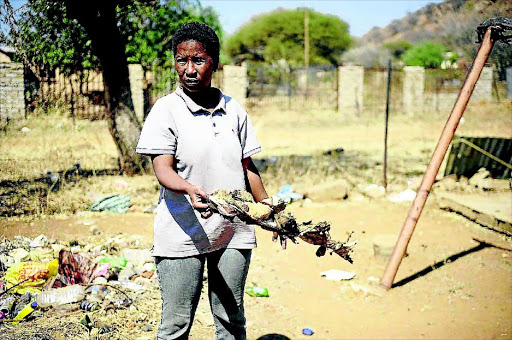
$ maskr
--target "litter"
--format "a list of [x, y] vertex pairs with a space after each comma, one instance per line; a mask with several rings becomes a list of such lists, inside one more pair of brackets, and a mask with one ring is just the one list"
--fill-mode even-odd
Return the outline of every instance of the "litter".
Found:
[[100, 198], [93, 203], [90, 207], [90, 211], [104, 211], [112, 213], [125, 213], [129, 209], [130, 205], [131, 197], [118, 194], [114, 193], [115, 194], [108, 195]]
[[356, 275], [356, 274], [352, 272], [342, 271], [343, 270], [330, 269], [319, 274], [323, 277], [324, 277], [329, 280], [338, 281], [345, 280], [349, 280], [353, 279]]

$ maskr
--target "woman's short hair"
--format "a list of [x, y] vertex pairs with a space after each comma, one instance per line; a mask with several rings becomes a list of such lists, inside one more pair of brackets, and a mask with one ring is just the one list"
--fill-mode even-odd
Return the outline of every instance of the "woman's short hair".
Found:
[[172, 44], [173, 54], [176, 55], [177, 48], [179, 44], [185, 41], [193, 40], [201, 43], [205, 49], [206, 53], [212, 58], [214, 70], [218, 69], [220, 49], [220, 44], [219, 39], [214, 30], [204, 23], [198, 22], [184, 23], [178, 28], [173, 37]]

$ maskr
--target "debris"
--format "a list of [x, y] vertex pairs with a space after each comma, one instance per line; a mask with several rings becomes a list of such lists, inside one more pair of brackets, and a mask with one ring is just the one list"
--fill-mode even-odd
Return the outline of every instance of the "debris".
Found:
[[84, 299], [85, 295], [85, 287], [80, 285], [76, 284], [60, 288], [52, 289], [48, 291], [42, 292], [36, 296], [36, 302], [42, 307], [46, 307], [51, 306], [71, 303], [80, 301]]
[[356, 274], [352, 272], [343, 271], [341, 270], [331, 269], [320, 273], [321, 276], [324, 277], [329, 280], [338, 281], [345, 280], [349, 280], [353, 279], [356, 275]]
[[269, 209], [268, 205], [261, 203], [255, 203], [250, 193], [242, 190], [226, 191], [228, 190], [217, 190], [209, 196], [208, 201], [210, 209], [219, 213], [227, 218], [231, 218], [235, 216], [253, 223], [257, 224], [266, 230], [277, 232], [281, 238], [288, 238], [295, 243], [297, 237], [308, 243], [319, 246], [316, 255], [321, 256], [325, 255], [327, 249], [331, 249], [333, 253], [352, 263], [350, 255], [357, 241], [350, 242], [351, 233], [346, 242], [332, 241], [329, 232], [331, 223], [323, 222], [313, 225], [312, 221], [304, 222], [299, 224], [291, 213], [286, 213], [283, 209], [283, 204], [278, 202], [271, 207], [271, 212], [265, 218], [266, 213], [262, 214], [263, 209]]
[[304, 199], [303, 195], [296, 193], [292, 191], [292, 187], [290, 184], [286, 184], [281, 187], [279, 192], [275, 195], [279, 198], [288, 204], [295, 200]]
[[245, 289], [245, 293], [253, 297], [269, 297], [269, 293], [267, 288], [255, 286], [247, 286]]
[[93, 262], [91, 258], [87, 256], [73, 253], [70, 251], [63, 249], [59, 252], [59, 280], [54, 287], [73, 284], [88, 284], [92, 280], [94, 271], [95, 271], [97, 264]]
[[302, 334], [310, 336], [314, 334], [314, 330], [310, 327], [307, 327], [302, 329]]
[[37, 302], [32, 302], [31, 304], [27, 304], [14, 318], [12, 324], [17, 324], [35, 310], [38, 306]]
[[90, 211], [104, 211], [112, 213], [125, 213], [129, 209], [130, 205], [131, 197], [118, 194], [114, 193], [115, 194], [108, 195], [100, 198], [93, 203], [90, 207]]
[[127, 263], [127, 259], [124, 257], [104, 257], [98, 260], [99, 265], [100, 264], [102, 263], [106, 263], [110, 264], [111, 267], [115, 268], [119, 268], [121, 269], [126, 267]]
[[7, 282], [7, 289], [10, 289], [14, 293], [22, 294], [28, 292], [37, 293], [41, 291], [41, 287], [43, 286], [47, 279], [57, 274], [58, 260], [54, 260], [46, 263], [34, 262], [21, 262], [13, 264], [7, 271], [5, 275], [5, 279]]

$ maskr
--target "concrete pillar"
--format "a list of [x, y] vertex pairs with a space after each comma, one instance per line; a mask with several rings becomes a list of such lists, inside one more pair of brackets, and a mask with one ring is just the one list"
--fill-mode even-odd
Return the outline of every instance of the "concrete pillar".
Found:
[[143, 72], [141, 64], [129, 64], [129, 76], [131, 93], [135, 114], [140, 123], [142, 124], [144, 120], [144, 100], [143, 77]]
[[338, 68], [338, 112], [344, 112], [348, 110], [355, 110], [359, 113], [363, 107], [363, 98], [364, 66], [342, 66]]
[[512, 67], [508, 67], [506, 70], [506, 81], [507, 97], [508, 99], [512, 99]]
[[224, 94], [235, 99], [239, 103], [243, 106], [245, 106], [246, 97], [247, 93], [248, 82], [247, 75], [247, 70], [246, 66], [241, 66], [223, 65], [223, 78], [222, 85], [221, 89]]
[[25, 117], [24, 83], [23, 63], [0, 63], [0, 127], [7, 125], [10, 121], [24, 119]]
[[492, 91], [493, 71], [493, 67], [484, 67], [473, 91], [471, 98], [472, 101], [492, 101]]
[[403, 69], [404, 73], [403, 86], [403, 108], [404, 112], [411, 115], [415, 113], [419, 113], [423, 112], [424, 102], [424, 94], [425, 72], [424, 68], [419, 66], [405, 66]]

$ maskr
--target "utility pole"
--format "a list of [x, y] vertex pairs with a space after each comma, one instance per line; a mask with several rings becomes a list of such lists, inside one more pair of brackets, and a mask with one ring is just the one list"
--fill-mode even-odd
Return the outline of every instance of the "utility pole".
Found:
[[306, 98], [307, 100], [308, 91], [308, 87], [309, 65], [309, 12], [308, 8], [305, 8], [304, 21], [304, 28], [305, 32], [304, 37], [304, 49], [305, 71], [305, 90]]

